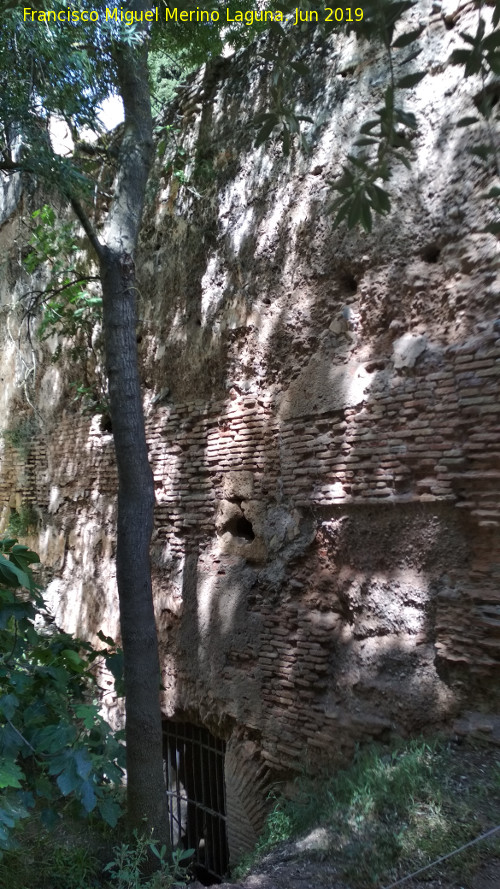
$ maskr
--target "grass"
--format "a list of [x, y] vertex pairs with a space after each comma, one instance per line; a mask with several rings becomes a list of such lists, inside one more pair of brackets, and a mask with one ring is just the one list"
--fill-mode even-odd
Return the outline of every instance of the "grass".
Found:
[[[296, 779], [292, 799], [279, 798], [275, 800], [253, 858], [260, 857], [280, 842], [294, 838], [319, 826], [327, 828], [329, 840], [326, 855], [338, 866], [339, 876], [355, 889], [387, 884], [426, 865], [500, 823], [500, 751], [489, 748], [472, 748], [445, 742], [417, 740], [399, 744], [391, 748], [372, 745], [359, 751], [350, 767], [334, 774]], [[478, 867], [485, 854], [500, 853], [500, 839], [494, 838], [467, 850], [440, 867], [440, 873], [459, 876], [462, 882]], [[248, 860], [237, 870], [240, 875], [249, 870]]]
[[[296, 780], [291, 798], [275, 797], [264, 831], [253, 856], [238, 867], [232, 877], [242, 877], [258, 859], [278, 845], [322, 826], [329, 841], [325, 850], [292, 854], [326, 858], [351, 889], [366, 889], [387, 885], [448, 853], [500, 823], [500, 752], [497, 748], [461, 745], [444, 740], [416, 740], [387, 747], [372, 745], [359, 750], [350, 768]], [[164, 889], [177, 883], [180, 862], [166, 862], [162, 873], [149, 882], [139, 879], [140, 843], [122, 844], [119, 835], [75, 823], [64, 822], [54, 833], [47, 833], [34, 818], [19, 835], [19, 848], [6, 854], [0, 862], [0, 886], [15, 889], [135, 889]], [[471, 877], [486, 858], [500, 855], [500, 838], [492, 838], [460, 853], [425, 876], [455, 878], [462, 887], [470, 886]]]
[[[17, 848], [4, 852], [0, 862], [0, 888], [7, 889], [172, 889], [185, 884], [187, 864], [194, 850], [174, 850], [170, 856], [165, 846], [158, 848], [146, 838], [138, 836], [126, 837], [121, 827], [111, 830], [99, 822], [91, 821], [83, 822], [72, 819], [62, 822], [52, 832], [42, 827], [39, 818], [35, 816], [24, 822], [24, 829], [19, 832]], [[150, 854], [159, 859], [159, 870], [150, 876], [143, 876], [144, 866]]]
[[97, 889], [101, 886], [100, 877], [104, 863], [112, 854], [113, 837], [111, 829], [99, 822], [76, 819], [64, 810], [62, 819], [57, 822], [53, 829], [47, 829], [42, 823], [39, 812], [35, 811], [30, 817], [22, 821], [14, 836], [16, 847], [2, 853], [0, 859], [0, 887], [8, 889]]

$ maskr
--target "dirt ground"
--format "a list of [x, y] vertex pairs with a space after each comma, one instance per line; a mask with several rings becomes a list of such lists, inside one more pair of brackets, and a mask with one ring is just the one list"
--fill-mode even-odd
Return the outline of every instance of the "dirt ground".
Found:
[[[335, 861], [335, 836], [328, 826], [322, 825], [297, 838], [280, 844], [254, 865], [250, 874], [237, 882], [221, 884], [220, 889], [355, 889], [341, 875], [340, 863]], [[495, 745], [465, 744], [458, 742], [452, 748], [453, 755], [447, 766], [443, 764], [445, 779], [454, 797], [469, 800], [468, 817], [473, 817], [477, 828], [472, 835], [478, 838], [500, 825], [499, 790], [496, 775], [498, 764], [498, 749]], [[500, 857], [498, 853], [499, 832], [492, 835], [497, 841], [495, 848], [488, 846], [487, 838], [471, 846], [456, 859], [454, 868], [447, 868], [445, 863], [435, 866], [413, 878], [401, 878], [396, 882], [387, 881], [375, 884], [358, 882], [357, 889], [500, 889]], [[190, 889], [204, 889], [200, 884], [195, 884]], [[464, 864], [463, 876], [458, 868]]]
[[[239, 883], [223, 883], [218, 889], [352, 889], [348, 884], [339, 879], [334, 863], [323, 860], [317, 853], [308, 854], [301, 850], [299, 841], [281, 846], [263, 859], [255, 870]], [[398, 884], [397, 889], [454, 889], [500, 889], [500, 859], [491, 859], [483, 864], [473, 878], [468, 878], [467, 882], [450, 881], [437, 875], [435, 870], [414, 879], [408, 879]], [[191, 889], [204, 889], [199, 883], [191, 884]], [[377, 889], [389, 889], [390, 884], [377, 886]]]

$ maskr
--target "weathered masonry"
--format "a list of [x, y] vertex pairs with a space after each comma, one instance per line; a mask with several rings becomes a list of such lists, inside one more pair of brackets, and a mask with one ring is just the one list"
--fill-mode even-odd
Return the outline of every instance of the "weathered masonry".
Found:
[[[207, 880], [251, 847], [261, 826], [269, 786], [300, 768], [345, 760], [359, 742], [446, 726], [500, 740], [498, 682], [500, 643], [500, 253], [496, 237], [484, 232], [489, 211], [483, 196], [493, 182], [492, 172], [468, 153], [476, 135], [454, 124], [469, 111], [480, 85], [445, 63], [461, 31], [474, 27], [468, 11], [431, 13], [421, 5], [413, 15], [425, 22], [421, 58], [429, 73], [407, 99], [419, 120], [412, 171], [394, 170], [394, 214], [379, 222], [373, 235], [331, 230], [328, 181], [336, 176], [361, 122], [373, 115], [384, 89], [385, 60], [354, 40], [312, 45], [313, 74], [295, 86], [300, 107], [318, 122], [310, 130], [311, 151], [284, 158], [276, 144], [255, 151], [251, 119], [265, 99], [266, 72], [251, 73], [245, 52], [199, 75], [169, 113], [188, 157], [183, 187], [166, 157], [157, 160], [138, 262], [141, 289], [138, 327], [147, 429], [157, 500], [152, 562], [163, 671], [166, 754], [173, 831], [177, 825], [182, 842], [194, 842]], [[36, 416], [17, 389], [30, 358], [29, 346], [11, 337], [22, 285], [17, 259], [18, 217], [30, 209], [30, 197], [14, 193], [0, 236], [9, 265], [1, 285], [3, 417], [8, 432], [1, 450], [0, 497], [3, 524], [31, 505], [39, 511], [39, 527], [30, 539], [46, 564], [52, 606], [60, 624], [84, 634], [118, 633], [113, 560], [116, 479], [111, 432], [99, 415], [85, 416], [70, 401], [69, 383], [78, 381], [78, 368], [48, 360], [57, 343], [38, 346], [36, 384], [24, 379]]]

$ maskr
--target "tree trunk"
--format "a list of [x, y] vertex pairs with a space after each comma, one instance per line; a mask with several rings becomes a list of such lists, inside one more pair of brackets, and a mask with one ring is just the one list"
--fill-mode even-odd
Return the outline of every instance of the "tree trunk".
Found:
[[136, 354], [136, 323], [135, 276], [130, 258], [117, 255], [104, 247], [101, 263], [106, 357], [112, 424], [119, 479], [118, 505], [117, 552], [116, 562], [123, 650], [126, 711], [127, 805], [130, 826], [148, 834], [152, 831], [157, 840], [168, 843], [167, 803], [163, 769], [162, 734], [160, 703], [160, 673], [156, 627], [153, 607], [149, 553], [149, 547], [153, 524], [154, 489], [152, 472], [149, 465]]
[[[159, 655], [152, 596], [149, 549], [153, 523], [154, 491], [152, 471], [149, 465], [137, 357], [136, 328], [136, 293], [134, 255], [138, 240], [147, 181], [153, 154], [152, 125], [147, 60], [147, 32], [143, 30], [143, 42], [138, 45], [119, 44], [115, 52], [120, 92], [124, 103], [125, 120], [111, 207], [98, 251], [103, 293], [103, 321], [111, 416], [118, 472], [117, 576], [124, 663], [126, 710], [127, 795], [129, 825], [143, 833], [153, 834], [157, 841], [169, 845], [167, 802], [163, 768]], [[123, 6], [135, 11], [149, 11], [151, 3], [131, 0]]]

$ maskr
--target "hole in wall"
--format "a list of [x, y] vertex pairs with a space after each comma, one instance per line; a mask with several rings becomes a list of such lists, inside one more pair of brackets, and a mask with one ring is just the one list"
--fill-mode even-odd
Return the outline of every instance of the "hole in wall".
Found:
[[224, 529], [225, 532], [231, 533], [234, 537], [238, 537], [250, 542], [255, 539], [255, 534], [253, 530], [252, 524], [244, 515], [232, 517], [227, 523]]
[[350, 273], [346, 273], [343, 277], [342, 282], [343, 285], [348, 294], [355, 294], [358, 289], [358, 282], [354, 276]]
[[421, 253], [421, 257], [425, 262], [433, 264], [438, 262], [440, 254], [440, 249], [434, 242], [424, 247]]
[[211, 734], [206, 728], [186, 722], [165, 720], [163, 724], [163, 739], [164, 763], [168, 802], [170, 837], [173, 848], [195, 850], [190, 868], [198, 881], [207, 886], [219, 883], [228, 871], [229, 859], [226, 823], [226, 806], [224, 772], [225, 742]]
[[111, 417], [109, 413], [104, 413], [101, 417], [100, 424], [100, 428], [101, 432], [106, 433], [112, 433], [112, 424]]

